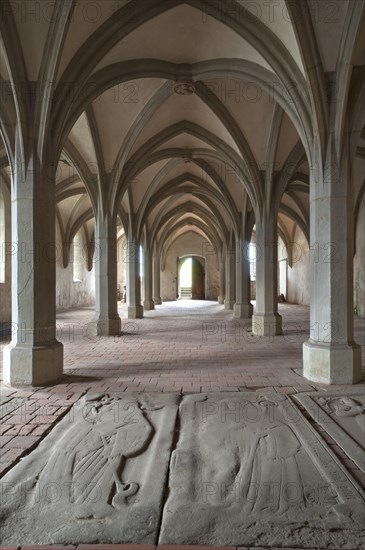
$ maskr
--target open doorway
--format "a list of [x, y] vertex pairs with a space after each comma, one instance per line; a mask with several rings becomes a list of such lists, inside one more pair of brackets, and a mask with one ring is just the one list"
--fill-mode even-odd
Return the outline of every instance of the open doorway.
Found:
[[178, 258], [178, 299], [186, 299], [205, 300], [205, 259], [201, 257], [191, 256], [187, 257]]

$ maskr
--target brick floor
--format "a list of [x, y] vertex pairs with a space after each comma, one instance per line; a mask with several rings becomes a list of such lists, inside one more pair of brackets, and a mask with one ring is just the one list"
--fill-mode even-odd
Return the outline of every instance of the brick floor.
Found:
[[[129, 392], [173, 392], [192, 393], [214, 391], [274, 391], [290, 395], [305, 391], [336, 389], [336, 386], [328, 386], [309, 382], [301, 377], [302, 359], [302, 344], [309, 338], [309, 308], [295, 305], [279, 304], [279, 311], [283, 318], [283, 335], [275, 338], [253, 337], [250, 331], [251, 320], [234, 320], [231, 312], [214, 302], [182, 301], [162, 304], [153, 311], [145, 312], [145, 318], [131, 321], [125, 318], [125, 305], [119, 307], [124, 335], [120, 337], [91, 337], [86, 327], [93, 318], [93, 308], [87, 308], [60, 313], [57, 318], [58, 338], [64, 344], [64, 376], [56, 385], [48, 387], [15, 389], [2, 385], [0, 391], [2, 397], [24, 398], [26, 403], [2, 419], [1, 445], [3, 449], [1, 460], [1, 470], [4, 474], [10, 467], [31, 450], [83, 394], [89, 390], [100, 392], [115, 390]], [[363, 346], [362, 361], [365, 366], [365, 319], [355, 319], [355, 340]], [[363, 487], [365, 483], [364, 475], [352, 466], [349, 470]], [[338, 456], [348, 468], [347, 457]], [[6, 343], [0, 342], [0, 352]], [[347, 386], [338, 386], [342, 391]]]
[[[122, 391], [198, 391], [236, 390], [270, 388], [287, 394], [329, 387], [307, 382], [294, 369], [302, 368], [302, 344], [309, 337], [309, 307], [280, 304], [279, 309], [283, 319], [283, 335], [275, 338], [253, 337], [249, 332], [250, 320], [233, 320], [231, 312], [214, 302], [182, 301], [166, 303], [157, 307], [155, 311], [145, 312], [145, 319], [132, 321], [125, 319], [125, 306], [119, 307], [125, 334], [121, 337], [90, 337], [86, 326], [93, 319], [93, 308], [87, 308], [60, 313], [57, 318], [58, 338], [64, 345], [64, 376], [56, 386], [46, 388], [18, 389], [3, 387], [1, 394], [27, 398], [29, 404], [14, 412], [12, 425], [33, 423], [38, 424], [50, 422], [50, 417], [59, 415], [60, 411], [57, 407], [68, 407], [89, 389], [104, 391], [115, 389]], [[356, 341], [365, 345], [365, 320], [355, 319]], [[9, 416], [3, 424], [12, 423]], [[47, 420], [40, 421], [42, 414]], [[0, 349], [7, 343], [1, 342]]]

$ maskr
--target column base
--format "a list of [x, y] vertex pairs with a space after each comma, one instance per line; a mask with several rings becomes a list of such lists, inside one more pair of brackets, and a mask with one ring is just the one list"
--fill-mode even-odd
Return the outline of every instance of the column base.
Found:
[[160, 297], [154, 297], [154, 299], [153, 300], [155, 305], [161, 305], [162, 303], [162, 298]]
[[146, 300], [143, 302], [143, 306], [144, 310], [154, 310], [155, 308], [155, 302], [152, 300]]
[[233, 300], [225, 299], [224, 301], [224, 305], [225, 309], [232, 310], [234, 306], [235, 301]]
[[115, 317], [103, 318], [96, 319], [91, 323], [89, 324], [88, 329], [88, 333], [92, 336], [112, 336], [121, 334], [121, 320], [119, 315]]
[[276, 336], [282, 334], [282, 317], [278, 314], [254, 314], [252, 318], [252, 334], [259, 336]]
[[355, 344], [350, 345], [330, 344], [319, 344], [313, 341], [309, 340], [303, 344], [303, 376], [310, 381], [327, 384], [354, 384], [362, 381], [361, 356], [361, 349], [359, 345]]
[[224, 297], [225, 296], [218, 296], [218, 304], [223, 305], [225, 300]]
[[5, 347], [3, 356], [4, 360], [4, 382], [12, 386], [42, 386], [56, 382], [63, 375], [63, 344], [57, 341], [37, 346], [22, 344], [10, 344]]
[[233, 316], [236, 318], [251, 318], [253, 314], [253, 305], [251, 304], [241, 304], [235, 303], [234, 305], [233, 312]]
[[136, 306], [128, 306], [127, 313], [127, 317], [128, 319], [132, 319], [143, 318], [143, 307], [142, 305], [138, 305]]

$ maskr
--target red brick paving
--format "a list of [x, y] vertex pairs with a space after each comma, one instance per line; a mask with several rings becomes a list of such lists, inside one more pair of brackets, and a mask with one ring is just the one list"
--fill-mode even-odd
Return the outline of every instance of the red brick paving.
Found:
[[[250, 320], [234, 320], [231, 312], [214, 302], [179, 301], [165, 304], [145, 313], [145, 319], [125, 320], [125, 306], [120, 307], [123, 328], [126, 332], [122, 337], [104, 337], [88, 338], [83, 327], [92, 320], [94, 312], [91, 307], [58, 314], [59, 338], [64, 346], [64, 376], [56, 385], [48, 387], [15, 389], [2, 385], [0, 389], [1, 395], [25, 399], [23, 405], [2, 419], [1, 436], [1, 472], [5, 471], [37, 444], [58, 420], [86, 391], [105, 392], [115, 390], [129, 392], [172, 392], [193, 393], [215, 391], [273, 391], [290, 395], [304, 391], [346, 389], [346, 386], [327, 386], [306, 381], [295, 370], [302, 368], [302, 344], [309, 338], [309, 308], [279, 303], [279, 311], [283, 318], [283, 336], [272, 338], [252, 337], [247, 330], [251, 324]], [[359, 343], [365, 344], [365, 319], [355, 319], [355, 339]], [[350, 469], [351, 474], [365, 487], [364, 477], [356, 467]], [[321, 435], [327, 441], [325, 433], [318, 428]], [[6, 343], [0, 342], [0, 352]], [[363, 349], [363, 365], [365, 362], [365, 349]], [[340, 457], [344, 462], [348, 458]]]

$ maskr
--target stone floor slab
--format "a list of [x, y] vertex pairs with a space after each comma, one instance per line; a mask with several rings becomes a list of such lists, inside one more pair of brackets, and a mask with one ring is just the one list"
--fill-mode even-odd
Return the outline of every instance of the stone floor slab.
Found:
[[172, 394], [114, 394], [88, 394], [73, 406], [71, 410], [33, 452], [12, 469], [2, 480], [1, 490], [2, 506], [2, 544], [42, 544], [119, 543], [156, 544], [163, 500], [163, 497], [180, 396]]
[[331, 391], [329, 392], [312, 392], [298, 395], [294, 398], [299, 401], [305, 408], [316, 422], [329, 434], [361, 470], [365, 473], [365, 392], [362, 390], [355, 390], [347, 389], [346, 392]]
[[286, 395], [246, 392], [241, 394], [226, 393], [184, 396], [180, 408], [180, 432], [176, 448], [172, 454], [169, 481], [169, 495], [164, 509], [159, 544], [196, 544], [228, 546], [271, 546], [305, 548], [363, 548], [365, 543], [364, 523], [365, 495], [304, 417]]

